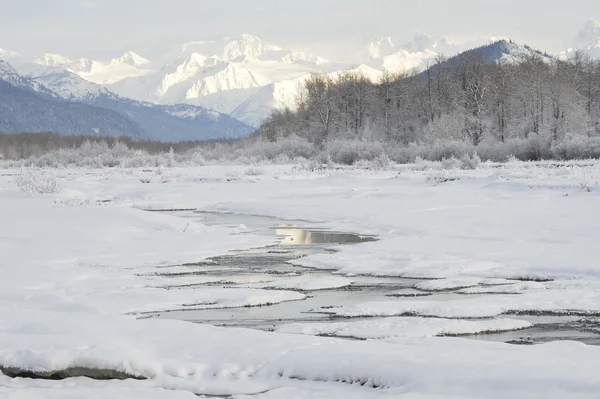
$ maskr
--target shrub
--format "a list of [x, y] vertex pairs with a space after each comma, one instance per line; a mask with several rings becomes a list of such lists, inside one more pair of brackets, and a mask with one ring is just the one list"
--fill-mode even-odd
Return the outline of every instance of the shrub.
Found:
[[572, 137], [572, 138], [556, 143], [552, 147], [552, 153], [554, 157], [563, 160], [585, 159], [600, 158], [600, 137]]
[[387, 158], [383, 144], [379, 142], [369, 142], [357, 140], [335, 140], [327, 143], [324, 153], [335, 163], [349, 165], [354, 165], [358, 160], [369, 161], [373, 161], [378, 158]]
[[38, 170], [27, 168], [22, 168], [20, 174], [15, 179], [15, 185], [20, 191], [28, 193], [33, 196], [39, 194], [54, 194], [60, 192], [62, 187], [57, 177], [52, 174]]
[[260, 176], [264, 174], [264, 169], [259, 166], [255, 165], [256, 166], [251, 166], [246, 169], [245, 174], [247, 176]]

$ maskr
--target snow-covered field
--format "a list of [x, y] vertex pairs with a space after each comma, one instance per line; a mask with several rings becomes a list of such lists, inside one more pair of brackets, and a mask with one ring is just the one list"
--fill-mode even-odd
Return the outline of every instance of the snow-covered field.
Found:
[[[513, 313], [564, 313], [594, 316], [600, 314], [600, 265], [597, 248], [600, 237], [600, 164], [587, 162], [560, 165], [510, 163], [502, 166], [485, 164], [476, 170], [424, 170], [400, 167], [379, 171], [346, 168], [310, 171], [298, 166], [265, 165], [254, 169], [239, 165], [157, 169], [69, 169], [30, 171], [0, 168], [0, 367], [40, 373], [79, 369], [112, 370], [147, 379], [99, 381], [82, 378], [48, 381], [0, 377], [0, 397], [23, 398], [96, 398], [192, 398], [195, 394], [232, 395], [236, 398], [350, 398], [393, 397], [415, 399], [440, 398], [600, 398], [600, 348], [573, 342], [556, 342], [526, 347], [437, 336], [527, 328], [529, 323], [509, 316]], [[243, 287], [230, 288], [204, 286], [167, 291], [166, 286], [215, 282], [209, 277], [194, 273], [194, 263], [235, 250], [274, 244], [274, 236], [257, 234], [241, 223], [236, 226], [206, 225], [143, 209], [179, 209], [183, 208], [266, 216], [317, 223], [320, 228], [378, 236], [379, 241], [339, 247], [335, 254], [319, 253], [292, 261], [298, 265], [332, 271], [329, 277], [317, 282], [303, 276], [240, 282]], [[333, 308], [330, 312], [345, 317], [394, 316], [386, 319], [339, 320], [335, 323], [289, 325], [272, 332], [217, 327], [163, 319], [139, 319], [140, 314], [152, 311], [256, 306], [304, 299], [307, 291], [348, 286], [357, 275], [392, 276], [422, 279], [413, 287], [420, 292], [459, 291], [461, 299], [438, 301], [422, 298], [398, 298]]]

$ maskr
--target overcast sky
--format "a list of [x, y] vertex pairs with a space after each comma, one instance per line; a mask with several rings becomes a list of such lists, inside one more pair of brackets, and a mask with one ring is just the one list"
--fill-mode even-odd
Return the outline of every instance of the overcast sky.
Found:
[[107, 58], [131, 49], [148, 56], [166, 51], [171, 45], [212, 36], [252, 33], [273, 43], [303, 49], [313, 48], [322, 53], [334, 48], [338, 50], [349, 43], [356, 44], [375, 36], [390, 36], [409, 39], [418, 29], [433, 36], [466, 37], [491, 36], [507, 36], [547, 51], [560, 51], [571, 42], [580, 28], [591, 17], [600, 20], [600, 8], [598, 0], [506, 0], [498, 1], [476, 0], [209, 0], [0, 0], [0, 48], [29, 55], [53, 52], [73, 57], [84, 56]]

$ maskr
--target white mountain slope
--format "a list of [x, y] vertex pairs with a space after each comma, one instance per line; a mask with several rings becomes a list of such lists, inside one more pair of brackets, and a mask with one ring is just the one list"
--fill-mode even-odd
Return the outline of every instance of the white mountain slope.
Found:
[[101, 95], [113, 95], [110, 91], [104, 87], [84, 79], [74, 73], [64, 69], [59, 66], [50, 67], [37, 64], [26, 64], [19, 67], [19, 72], [50, 90], [62, 99], [73, 101], [84, 101], [95, 98]]
[[[165, 66], [147, 75], [124, 79], [107, 86], [113, 91], [121, 95], [140, 100], [163, 104], [173, 104], [182, 103], [199, 105], [232, 115], [247, 123], [257, 126], [272, 109], [282, 103], [287, 105], [293, 102], [288, 99], [283, 100], [269, 93], [280, 93], [283, 87], [292, 88], [288, 82], [306, 76], [311, 73], [328, 73], [346, 67], [327, 62], [324, 58], [302, 52], [292, 51], [266, 43], [257, 37], [246, 34], [238, 37], [192, 42], [179, 46], [165, 56]], [[296, 91], [294, 86], [292, 92], [278, 97], [295, 97]], [[249, 100], [254, 105], [241, 107]], [[270, 85], [277, 85], [280, 89], [270, 89]]]

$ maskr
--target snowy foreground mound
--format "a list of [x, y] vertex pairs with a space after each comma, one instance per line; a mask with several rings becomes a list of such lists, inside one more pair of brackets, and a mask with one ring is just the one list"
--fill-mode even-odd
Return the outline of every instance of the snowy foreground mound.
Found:
[[[528, 328], [530, 323], [509, 316], [517, 312], [562, 313], [593, 316], [600, 314], [600, 266], [595, 248], [600, 240], [600, 219], [598, 215], [600, 169], [597, 165], [537, 166], [517, 164], [499, 168], [485, 167], [475, 171], [446, 171], [444, 183], [430, 177], [439, 172], [335, 170], [316, 172], [285, 166], [264, 166], [261, 175], [250, 176], [242, 165], [153, 171], [133, 170], [68, 170], [38, 171], [42, 183], [52, 182], [52, 194], [29, 195], [40, 191], [25, 186], [18, 170], [0, 170], [0, 366], [0, 398], [194, 398], [195, 394], [230, 395], [237, 399], [314, 398], [597, 398], [600, 392], [600, 349], [575, 342], [558, 342], [526, 347], [439, 336]], [[170, 290], [166, 286], [211, 283], [207, 276], [193, 275], [194, 263], [231, 250], [271, 245], [273, 236], [255, 235], [244, 226], [206, 226], [170, 216], [142, 211], [134, 208], [197, 208], [320, 222], [327, 228], [377, 235], [381, 241], [344, 247], [334, 254], [309, 256], [296, 261], [306, 266], [336, 271], [341, 275], [326, 281], [258, 283], [230, 289], [208, 286]], [[441, 302], [420, 298], [358, 304], [331, 309], [332, 314], [351, 318], [327, 324], [312, 323], [287, 325], [273, 332], [221, 328], [172, 320], [144, 319], [144, 314], [157, 310], [202, 309], [266, 305], [305, 299], [305, 291], [335, 286], [344, 287], [358, 274], [430, 278], [414, 287], [421, 292], [459, 291], [465, 299]], [[55, 381], [8, 377], [26, 371], [38, 374], [90, 375], [90, 370], [128, 379], [101, 381], [78, 377]], [[394, 316], [386, 319], [351, 319], [360, 316]]]

